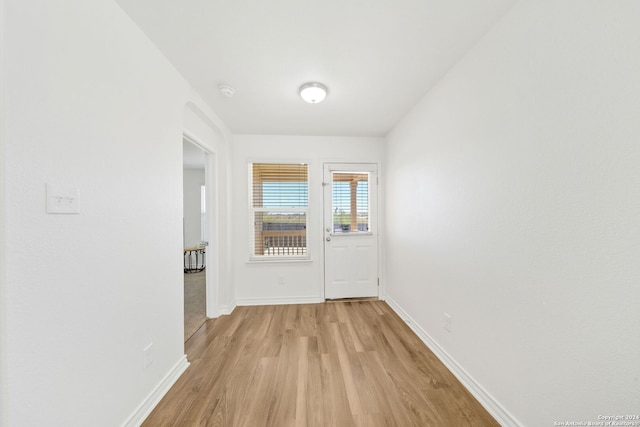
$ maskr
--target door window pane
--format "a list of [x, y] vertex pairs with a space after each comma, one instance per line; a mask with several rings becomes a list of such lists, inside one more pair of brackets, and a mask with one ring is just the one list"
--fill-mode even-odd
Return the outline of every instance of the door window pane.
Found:
[[333, 227], [334, 233], [346, 233], [369, 232], [369, 173], [332, 172], [332, 190], [333, 198], [332, 202], [333, 222]]

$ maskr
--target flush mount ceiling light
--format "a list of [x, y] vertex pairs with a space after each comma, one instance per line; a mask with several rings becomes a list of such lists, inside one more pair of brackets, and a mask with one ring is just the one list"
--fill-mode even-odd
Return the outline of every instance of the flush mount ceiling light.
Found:
[[314, 82], [310, 82], [302, 85], [299, 89], [299, 93], [303, 100], [309, 103], [318, 103], [324, 100], [328, 92], [327, 87], [320, 83]]

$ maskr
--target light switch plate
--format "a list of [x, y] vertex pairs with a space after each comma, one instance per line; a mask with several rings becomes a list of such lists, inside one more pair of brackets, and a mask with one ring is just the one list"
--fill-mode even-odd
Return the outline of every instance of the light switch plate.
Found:
[[79, 191], [77, 187], [64, 187], [51, 184], [47, 184], [46, 200], [47, 210], [47, 214], [79, 214]]

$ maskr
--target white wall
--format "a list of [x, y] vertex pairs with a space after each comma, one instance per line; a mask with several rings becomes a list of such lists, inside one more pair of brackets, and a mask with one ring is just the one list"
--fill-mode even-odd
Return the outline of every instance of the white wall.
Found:
[[5, 63], [4, 58], [5, 46], [4, 39], [5, 27], [4, 0], [0, 0], [0, 427], [7, 423], [8, 385], [6, 358], [3, 350], [7, 348], [6, 309], [6, 298], [5, 294], [6, 284], [6, 247], [1, 242], [5, 242], [5, 199], [4, 194], [5, 183], [5, 126], [5, 81], [4, 77]]
[[[116, 426], [142, 415], [140, 405], [151, 405], [164, 380], [184, 367], [182, 285], [182, 153], [183, 114], [187, 102], [195, 104], [217, 121], [183, 79], [112, 0], [81, 1], [5, 0], [4, 19], [6, 29], [3, 46], [6, 62], [2, 78], [6, 94], [3, 166], [4, 218], [2, 286], [4, 310], [2, 332], [3, 387], [9, 390], [1, 409], [3, 423], [8, 426], [66, 426], [73, 425]], [[45, 184], [78, 187], [80, 194], [80, 215], [46, 215], [45, 210]], [[153, 341], [153, 364], [143, 369], [143, 348]]]
[[201, 186], [205, 186], [205, 173], [204, 169], [183, 169], [183, 187], [184, 207], [183, 211], [184, 219], [184, 248], [195, 247], [201, 240]]
[[[238, 304], [318, 302], [323, 300], [323, 276], [322, 187], [323, 163], [328, 161], [335, 162], [381, 162], [384, 149], [383, 138], [316, 137], [298, 136], [270, 136], [243, 135], [234, 137], [233, 170], [233, 203], [234, 275], [236, 298]], [[248, 162], [309, 162], [309, 215], [308, 246], [311, 256], [311, 262], [249, 262], [250, 248], [248, 204], [249, 199], [248, 174]], [[279, 285], [279, 277], [284, 277], [285, 283]]]
[[[387, 209], [387, 281], [389, 300], [415, 321], [416, 329], [429, 338], [505, 410], [504, 422], [534, 427], [553, 425], [554, 421], [598, 421], [598, 415], [638, 414], [640, 398], [640, 202], [640, 2], [630, 0], [614, 2], [558, 1], [521, 1], [396, 127], [388, 138], [386, 179]], [[443, 326], [443, 312], [452, 315], [452, 333], [447, 333]]]

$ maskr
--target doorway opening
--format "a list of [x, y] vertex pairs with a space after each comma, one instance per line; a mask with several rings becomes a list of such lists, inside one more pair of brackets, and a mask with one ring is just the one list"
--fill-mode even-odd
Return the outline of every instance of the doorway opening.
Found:
[[206, 255], [208, 243], [207, 223], [206, 176], [207, 163], [205, 151], [185, 138], [183, 142], [183, 227], [184, 299], [184, 338], [185, 342], [207, 321], [206, 305], [207, 296], [206, 289]]

